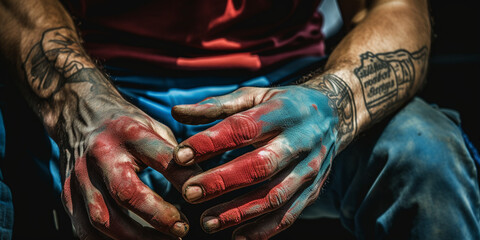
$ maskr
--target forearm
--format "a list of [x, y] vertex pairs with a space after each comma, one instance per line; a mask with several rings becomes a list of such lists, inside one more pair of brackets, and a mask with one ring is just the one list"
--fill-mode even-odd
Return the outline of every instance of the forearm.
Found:
[[[0, 7], [0, 32], [1, 52], [3, 60], [14, 69], [15, 81], [20, 88], [25, 98], [43, 122], [50, 135], [66, 151], [61, 153], [70, 155], [69, 159], [74, 159], [83, 153], [87, 134], [99, 126], [99, 123], [114, 115], [116, 111], [127, 104], [107, 79], [87, 55], [81, 45], [72, 21], [68, 14], [57, 1], [16, 1], [2, 1]], [[66, 171], [71, 168], [71, 163], [67, 163]]]
[[[322, 73], [314, 76], [304, 84], [316, 88], [333, 95], [332, 105], [339, 111], [339, 118], [338, 129], [340, 146], [341, 150], [359, 133], [397, 109], [415, 94], [422, 87], [426, 72], [428, 56], [430, 45], [430, 25], [427, 4], [422, 1], [415, 2], [405, 1], [384, 1], [380, 3], [373, 3], [356, 27], [352, 29], [333, 51]], [[358, 21], [359, 16], [353, 19]]]

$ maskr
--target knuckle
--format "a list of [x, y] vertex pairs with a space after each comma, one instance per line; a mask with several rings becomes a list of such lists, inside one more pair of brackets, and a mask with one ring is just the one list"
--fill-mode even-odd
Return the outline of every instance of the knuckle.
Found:
[[108, 228], [108, 218], [105, 218], [105, 214], [103, 212], [97, 211], [90, 214], [89, 219], [90, 222], [95, 228], [100, 229], [104, 229]]
[[288, 195], [284, 189], [280, 187], [277, 187], [268, 194], [266, 200], [267, 198], [268, 207], [271, 209], [276, 209], [280, 207], [284, 204], [288, 197]]
[[116, 184], [112, 184], [111, 189], [112, 194], [120, 203], [127, 204], [131, 204], [136, 201], [137, 197], [138, 198], [141, 191], [140, 187], [137, 185], [129, 183], [120, 183]]
[[269, 151], [260, 151], [254, 158], [254, 159], [251, 164], [252, 164], [253, 171], [251, 172], [253, 179], [262, 179], [269, 176], [273, 173], [278, 169], [278, 164], [277, 162]]
[[309, 181], [315, 179], [320, 172], [321, 165], [322, 163], [322, 159], [318, 157], [317, 157], [313, 159], [309, 162], [308, 167], [307, 173], [304, 175], [305, 181]]
[[102, 159], [103, 158], [101, 157], [106, 155], [113, 150], [113, 146], [115, 145], [115, 141], [112, 136], [109, 135], [111, 134], [102, 134], [98, 135], [92, 140], [90, 145], [87, 151], [87, 157], [93, 157], [93, 158], [98, 160]]
[[319, 196], [321, 191], [321, 187], [317, 187], [312, 193], [309, 197], [307, 201], [307, 205], [311, 205], [312, 204], [316, 201]]
[[234, 91], [235, 92], [244, 92], [251, 91], [255, 89], [256, 89], [256, 87], [252, 87], [247, 86], [243, 87], [242, 87]]
[[295, 214], [291, 213], [291, 211], [287, 211], [284, 215], [279, 224], [278, 227], [279, 230], [283, 230], [287, 228], [292, 225], [295, 221], [297, 217]]
[[250, 116], [243, 114], [237, 114], [232, 116], [225, 119], [226, 123], [231, 128], [232, 132], [232, 141], [236, 144], [242, 144], [248, 141], [253, 139], [259, 135], [260, 132], [259, 123]]
[[96, 228], [99, 229], [107, 229], [109, 225], [109, 220], [110, 216], [109, 213], [102, 196], [100, 193], [95, 193], [93, 199], [90, 199], [88, 205], [88, 214], [90, 223]]

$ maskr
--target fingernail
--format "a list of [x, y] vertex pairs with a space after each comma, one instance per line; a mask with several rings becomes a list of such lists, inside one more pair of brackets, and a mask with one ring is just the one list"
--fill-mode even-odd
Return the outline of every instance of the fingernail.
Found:
[[201, 187], [197, 186], [187, 186], [185, 190], [185, 196], [186, 200], [191, 201], [195, 201], [199, 199], [203, 196], [203, 191]]
[[194, 154], [193, 150], [189, 147], [185, 146], [180, 146], [176, 154], [177, 163], [181, 164], [182, 165], [186, 165], [193, 161]]
[[182, 237], [186, 235], [189, 229], [189, 225], [183, 222], [176, 222], [171, 229], [171, 233], [177, 236]]
[[220, 223], [218, 218], [213, 217], [209, 216], [207, 216], [203, 218], [203, 227], [206, 232], [212, 232], [216, 230], [220, 227]]

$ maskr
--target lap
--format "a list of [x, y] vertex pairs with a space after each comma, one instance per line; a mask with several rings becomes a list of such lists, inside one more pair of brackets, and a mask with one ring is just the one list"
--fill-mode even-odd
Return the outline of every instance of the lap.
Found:
[[478, 238], [479, 225], [478, 227], [480, 201], [476, 166], [465, 145], [456, 117], [451, 114], [446, 114], [439, 109], [427, 104], [419, 98], [415, 98], [391, 118], [385, 121], [361, 136], [334, 160], [332, 173], [323, 193], [317, 202], [305, 210], [303, 218], [328, 217], [339, 217], [343, 225], [361, 239], [392, 237], [409, 238], [440, 238], [430, 234], [437, 234], [443, 238], [459, 237], [463, 239]]

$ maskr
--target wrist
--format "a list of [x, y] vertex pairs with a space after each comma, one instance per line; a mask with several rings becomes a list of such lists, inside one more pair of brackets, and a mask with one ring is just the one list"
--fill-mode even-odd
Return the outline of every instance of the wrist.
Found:
[[84, 125], [83, 129], [88, 129], [100, 119], [104, 119], [103, 115], [107, 115], [115, 111], [109, 111], [117, 106], [127, 104], [105, 76], [95, 65], [85, 52], [82, 47], [75, 31], [67, 27], [57, 27], [48, 29], [43, 32], [39, 41], [32, 45], [30, 49], [23, 59], [22, 69], [24, 73], [24, 82], [27, 88], [26, 94], [31, 104], [38, 114], [42, 118], [47, 129], [54, 139], [59, 135], [63, 136], [62, 129], [78, 125]]
[[358, 86], [358, 82], [356, 82], [352, 73], [346, 70], [341, 70], [337, 71], [331, 71], [315, 74], [307, 81], [301, 85], [318, 90], [329, 98], [329, 104], [338, 119], [336, 127], [337, 133], [337, 152], [339, 152], [345, 148], [358, 134], [362, 130], [370, 123], [370, 118], [364, 104], [361, 90]]

